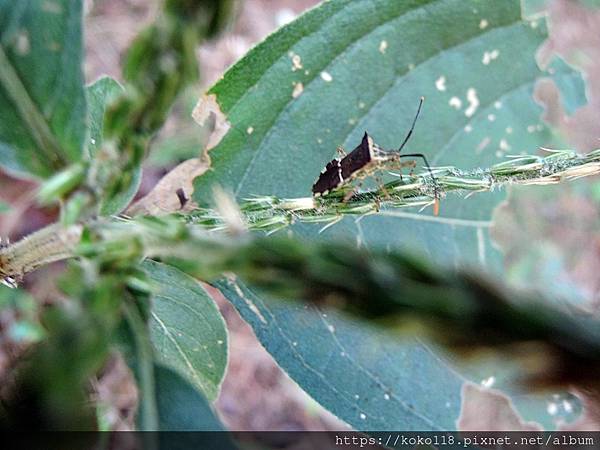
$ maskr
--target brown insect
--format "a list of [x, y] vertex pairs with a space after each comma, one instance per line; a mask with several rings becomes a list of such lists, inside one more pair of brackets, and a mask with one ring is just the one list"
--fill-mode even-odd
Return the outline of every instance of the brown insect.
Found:
[[[378, 146], [366, 131], [360, 144], [346, 155], [342, 147], [338, 147], [338, 151], [343, 157], [334, 159], [328, 163], [312, 187], [314, 197], [324, 196], [333, 191], [348, 185], [355, 179], [363, 179], [373, 175], [382, 170], [392, 170], [407, 167], [415, 168], [416, 161], [401, 161], [401, 158], [422, 158], [435, 184], [436, 181], [426, 157], [422, 153], [404, 154], [399, 154], [412, 135], [415, 125], [420, 113], [424, 98], [421, 96], [417, 112], [407, 135], [398, 150], [388, 151]], [[434, 214], [437, 215], [439, 211], [439, 203], [436, 189], [435, 195]], [[350, 198], [355, 193], [351, 191]]]

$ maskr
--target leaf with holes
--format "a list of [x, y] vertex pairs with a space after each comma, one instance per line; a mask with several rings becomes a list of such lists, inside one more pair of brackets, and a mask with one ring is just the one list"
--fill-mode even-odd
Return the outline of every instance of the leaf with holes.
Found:
[[[336, 155], [336, 145], [354, 148], [366, 130], [384, 148], [397, 148], [405, 136], [421, 95], [426, 97], [423, 112], [405, 152], [423, 152], [434, 166], [449, 164], [466, 169], [489, 166], [519, 152], [535, 152], [539, 146], [552, 146], [553, 133], [540, 121], [542, 110], [532, 99], [533, 86], [540, 77], [550, 77], [577, 104], [584, 98], [581, 76], [562, 63], [542, 72], [535, 62], [535, 52], [546, 36], [544, 21], [522, 21], [519, 0], [489, 1], [465, 0], [333, 0], [320, 5], [265, 40], [229, 70], [205, 97], [218, 104], [231, 129], [209, 153], [213, 169], [196, 179], [194, 197], [199, 202], [210, 202], [213, 183], [227, 186], [240, 198], [256, 195], [307, 196], [322, 167]], [[296, 381], [318, 401], [355, 428], [366, 430], [392, 430], [453, 429], [460, 410], [461, 388], [465, 379], [442, 357], [423, 342], [398, 343], [366, 326], [299, 306], [286, 306], [262, 297], [250, 287], [228, 280], [217, 284], [254, 329], [264, 346]], [[308, 238], [352, 240], [365, 247], [399, 248], [418, 252], [445, 266], [476, 265], [501, 275], [502, 257], [492, 244], [490, 233], [492, 211], [505, 198], [503, 191], [475, 195], [468, 199], [449, 196], [443, 200], [438, 218], [429, 211], [386, 210], [357, 220], [349, 217], [320, 234], [318, 226], [294, 226], [293, 231]], [[529, 418], [548, 424], [550, 417], [539, 404], [519, 397], [519, 405]], [[479, 373], [495, 377], [497, 387], [501, 377], [492, 366], [484, 366]]]
[[227, 333], [223, 319], [214, 302], [197, 281], [177, 269], [151, 260], [144, 262], [143, 266], [150, 279], [156, 284], [156, 291], [153, 298], [150, 324], [152, 341], [161, 361], [176, 370], [210, 399], [214, 400], [225, 372], [227, 361]]
[[78, 161], [82, 155], [86, 133], [86, 100], [83, 81], [82, 64], [81, 0], [51, 0], [39, 2], [0, 0], [0, 163], [9, 170], [22, 176], [46, 178], [70, 162]]

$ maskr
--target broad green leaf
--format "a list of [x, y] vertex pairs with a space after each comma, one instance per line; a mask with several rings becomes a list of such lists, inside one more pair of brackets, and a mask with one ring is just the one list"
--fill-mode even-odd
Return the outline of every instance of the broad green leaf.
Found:
[[[138, 433], [136, 437], [145, 448], [170, 449], [208, 448], [231, 449], [236, 448], [219, 420], [216, 416], [209, 402], [201, 393], [176, 371], [168, 367], [155, 363], [153, 367], [154, 383], [154, 399], [157, 405], [158, 425], [157, 430], [142, 430], [146, 431], [210, 431], [216, 433]], [[143, 397], [140, 401], [144, 401]]]
[[[542, 110], [532, 99], [533, 86], [540, 77], [550, 76], [567, 95], [584, 92], [580, 76], [564, 64], [556, 64], [545, 73], [535, 63], [535, 52], [546, 36], [544, 21], [523, 22], [519, 0], [491, 1], [463, 0], [333, 0], [322, 4], [271, 36], [240, 61], [210, 90], [232, 128], [210, 153], [213, 170], [196, 179], [194, 197], [199, 202], [210, 201], [213, 183], [224, 185], [241, 198], [254, 195], [307, 196], [319, 172], [336, 153], [337, 144], [352, 150], [366, 129], [383, 148], [396, 148], [405, 136], [421, 95], [427, 97], [424, 109], [406, 153], [424, 152], [433, 165], [451, 165], [467, 169], [488, 166], [520, 152], [535, 152], [539, 146], [552, 146], [553, 133], [540, 120]], [[282, 367], [315, 399], [355, 428], [366, 430], [393, 430], [454, 429], [460, 406], [460, 387], [466, 379], [424, 342], [401, 345], [369, 328], [338, 318], [326, 319], [317, 312], [266, 301], [245, 286], [224, 281], [219, 284]], [[296, 226], [293, 231], [309, 238], [346, 239], [366, 247], [399, 248], [418, 252], [446, 266], [476, 265], [501, 275], [502, 257], [492, 245], [490, 234], [492, 212], [506, 195], [501, 192], [474, 195], [468, 199], [452, 196], [443, 199], [439, 218], [426, 211], [388, 210], [356, 220], [347, 218], [320, 234], [317, 226]], [[545, 409], [527, 401], [528, 419], [548, 423], [550, 419]], [[497, 375], [490, 366], [487, 377]]]
[[[325, 3], [269, 38], [233, 67], [211, 91], [233, 128], [210, 153], [213, 170], [196, 179], [194, 198], [199, 201], [210, 201], [213, 183], [228, 186], [239, 198], [255, 195], [306, 196], [324, 164], [336, 155], [337, 144], [351, 150], [366, 130], [385, 148], [395, 148], [402, 140], [413, 117], [421, 94], [427, 101], [407, 152], [423, 151], [433, 165], [451, 164], [465, 169], [486, 166], [523, 151], [534, 152], [541, 145], [551, 145], [551, 133], [540, 121], [541, 108], [530, 98], [535, 81], [545, 74], [535, 65], [535, 51], [546, 35], [542, 22], [522, 22], [519, 1], [490, 2], [449, 0], [396, 2], [387, 0], [334, 1]], [[441, 217], [431, 217], [429, 211], [386, 211], [359, 221], [346, 220], [321, 235], [327, 238], [334, 236], [358, 237], [362, 244], [412, 248], [446, 264], [482, 264], [499, 268], [500, 259], [489, 238], [491, 212], [504, 197], [503, 191], [477, 195], [467, 201], [452, 195], [443, 200]], [[562, 64], [554, 68], [554, 79], [562, 85], [581, 87], [580, 76]], [[293, 98], [293, 82], [303, 82], [302, 95]], [[315, 236], [318, 227], [296, 227], [302, 233]], [[334, 35], [335, 41], [324, 45]]]
[[[123, 89], [117, 81], [109, 77], [102, 77], [92, 84], [88, 86], [86, 90], [89, 106], [89, 115], [90, 121], [89, 126], [90, 132], [88, 149], [91, 157], [93, 158], [101, 148], [103, 140], [103, 133], [104, 119], [107, 106], [117, 95], [123, 92]], [[142, 170], [140, 166], [135, 172], [133, 179], [126, 190], [111, 198], [103, 200], [100, 209], [102, 215], [114, 215], [120, 213], [123, 209], [127, 207], [137, 192], [141, 181]]]
[[216, 397], [225, 372], [227, 361], [227, 332], [224, 321], [214, 302], [197, 281], [177, 269], [167, 265], [148, 260], [142, 264], [150, 279], [156, 284], [156, 291], [153, 297], [150, 324], [151, 338], [158, 356], [163, 363], [174, 369], [212, 400]]
[[81, 28], [82, 4], [80, 0], [15, 1], [9, 0], [0, 0], [0, 162], [6, 169], [24, 176], [46, 178], [70, 162], [76, 162], [81, 158], [86, 134], [86, 102], [82, 70], [82, 33]]
[[154, 368], [156, 397], [159, 415], [159, 430], [164, 431], [223, 431], [223, 426], [215, 416], [210, 405], [201, 393], [175, 371], [167, 367], [155, 364]]
[[243, 317], [253, 328], [258, 338], [279, 364], [300, 386], [334, 414], [356, 429], [373, 431], [398, 429], [405, 430], [447, 430], [455, 428], [454, 420], [458, 417], [460, 409], [460, 387], [465, 378], [448, 368], [448, 363], [436, 355], [427, 347], [416, 341], [400, 342], [390, 335], [356, 322], [338, 316], [329, 311], [320, 311], [300, 304], [293, 306], [264, 299], [250, 288], [230, 281], [224, 281], [217, 284], [227, 298], [231, 299]]
[[549, 0], [522, 0], [523, 17], [531, 18], [544, 13], [548, 6]]
[[[215, 415], [205, 394], [173, 365], [152, 359], [142, 360], [142, 353], [130, 324], [123, 323], [116, 336], [119, 348], [136, 378], [140, 392], [140, 396], [138, 408], [138, 430], [143, 431], [224, 431], [223, 426]], [[147, 437], [140, 436], [144, 443], [154, 447], [169, 449], [198, 447], [192, 444], [183, 436], [179, 436], [176, 441], [170, 436], [151, 434]], [[224, 446], [218, 448], [231, 448], [228, 437], [223, 433], [216, 433], [211, 436]], [[146, 417], [142, 418], [145, 413]]]

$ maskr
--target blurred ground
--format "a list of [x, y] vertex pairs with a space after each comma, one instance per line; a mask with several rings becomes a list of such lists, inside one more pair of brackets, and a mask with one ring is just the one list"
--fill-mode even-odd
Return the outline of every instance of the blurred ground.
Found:
[[[495, 237], [505, 253], [510, 276], [526, 282], [534, 277], [545, 278], [548, 270], [553, 270], [568, 283], [576, 285], [588, 300], [600, 306], [600, 236], [598, 229], [600, 206], [600, 184], [595, 180], [584, 181], [554, 188], [521, 190], [499, 211]], [[225, 300], [214, 294], [230, 328], [230, 362], [217, 407], [224, 422], [234, 430], [313, 430], [342, 429], [346, 427], [309, 399], [276, 365], [270, 356], [260, 345], [249, 328]], [[147, 192], [173, 164], [199, 153], [195, 127], [189, 119], [189, 110], [202, 91], [220, 77], [226, 68], [246, 53], [249, 48], [279, 26], [294, 18], [300, 12], [316, 4], [318, 0], [246, 0], [234, 24], [222, 38], [204, 45], [198, 52], [203, 83], [176, 107], [174, 117], [163, 130], [145, 171], [142, 193]], [[551, 8], [552, 38], [540, 53], [542, 57], [552, 51], [557, 51], [584, 70], [588, 81], [589, 105], [568, 117], [561, 112], [560, 97], [549, 87], [536, 93], [541, 102], [548, 106], [548, 118], [561, 132], [567, 143], [582, 151], [600, 147], [600, 46], [600, 13], [590, 13], [573, 0], [555, 0]], [[87, 0], [86, 5], [86, 50], [85, 73], [89, 83], [104, 73], [120, 80], [120, 60], [129, 42], [144, 25], [151, 21], [157, 10], [158, 0]], [[34, 183], [18, 181], [0, 172], [0, 200], [12, 205], [10, 214], [0, 215], [0, 235], [14, 240], [35, 230], [55, 219], [57, 212], [55, 208], [39, 209], [33, 203]], [[122, 364], [111, 361], [95, 387], [96, 394], [104, 401], [115, 405], [114, 427], [123, 430], [131, 425], [131, 404], [135, 397]], [[52, 275], [61, 267], [51, 267], [34, 273], [27, 281], [28, 286], [41, 302], [53, 297]], [[4, 342], [0, 335], [0, 376], [9, 369], [16, 350]], [[174, 139], [183, 134], [192, 138], [183, 143]], [[175, 156], [165, 156], [167, 149], [176, 147]], [[0, 331], [6, 318], [0, 316]]]

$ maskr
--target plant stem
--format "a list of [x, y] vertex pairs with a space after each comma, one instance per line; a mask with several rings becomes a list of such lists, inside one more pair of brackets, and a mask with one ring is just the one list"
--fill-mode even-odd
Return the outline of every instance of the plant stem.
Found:
[[[457, 194], [491, 191], [506, 185], [547, 185], [600, 173], [600, 149], [583, 156], [570, 151], [557, 151], [546, 157], [524, 156], [483, 169], [477, 169], [466, 171], [451, 167], [434, 169], [435, 181], [429, 173], [416, 175], [393, 181], [375, 190], [359, 193], [344, 201], [345, 191], [336, 191], [322, 198], [306, 197], [289, 199], [266, 196], [247, 199], [239, 204], [242, 220], [248, 229], [264, 231], [271, 233], [286, 227], [295, 222], [320, 223], [330, 226], [345, 216], [375, 214], [383, 209], [425, 206], [433, 203], [436, 195], [443, 197], [450, 193]], [[45, 228], [14, 244], [0, 247], [0, 280], [10, 285], [41, 265], [75, 256], [75, 248], [81, 234], [82, 226], [76, 225], [64, 228], [57, 224]], [[221, 208], [223, 213], [211, 208], [198, 208], [189, 213], [171, 215], [176, 224], [180, 222], [209, 231], [222, 231], [231, 229], [231, 223], [240, 219], [228, 217], [227, 208]], [[109, 226], [110, 219], [93, 222], [95, 227]]]
[[[322, 304], [336, 298], [336, 307], [350, 314], [395, 328], [409, 320], [415, 321], [438, 343], [463, 352], [485, 348], [506, 349], [534, 361], [534, 378], [539, 384], [592, 383], [590, 376], [600, 369], [600, 328], [596, 321], [576, 318], [564, 308], [543, 300], [539, 294], [518, 292], [497, 286], [474, 272], [440, 268], [401, 252], [367, 252], [348, 245], [329, 243], [311, 243], [277, 237], [258, 237], [245, 233], [213, 233], [221, 229], [240, 230], [228, 224], [240, 222], [220, 200], [222, 213], [211, 209], [199, 209], [188, 215], [176, 214], [159, 217], [98, 219], [87, 224], [86, 239], [76, 248], [65, 235], [73, 232], [73, 228], [49, 227], [18, 243], [0, 250], [0, 263], [6, 260], [6, 255], [20, 255], [14, 258], [22, 272], [35, 268], [48, 259], [38, 250], [44, 247], [53, 260], [78, 254], [108, 264], [130, 258], [149, 257], [163, 259], [204, 280], [214, 280], [226, 273], [234, 273], [273, 296], [285, 298], [302, 298]], [[435, 175], [423, 174], [390, 183], [379, 189], [355, 195], [345, 203], [345, 192], [336, 192], [324, 198], [279, 199], [274, 197], [254, 198], [240, 204], [241, 217], [250, 229], [274, 231], [297, 220], [331, 223], [346, 215], [375, 213], [381, 208], [394, 208], [431, 203], [436, 195], [491, 190], [506, 184], [551, 184], [600, 172], [600, 150], [583, 156], [570, 152], [556, 152], [544, 158], [533, 156], [524, 157], [483, 169], [464, 171], [453, 168], [436, 168]], [[2, 276], [12, 273], [4, 266]]]
[[[246, 225], [249, 229], [273, 232], [286, 227], [295, 222], [322, 223], [326, 226], [333, 224], [347, 215], [363, 215], [374, 214], [383, 209], [391, 209], [411, 207], [425, 207], [433, 204], [436, 199], [445, 197], [448, 193], [461, 194], [471, 194], [477, 192], [493, 191], [506, 185], [547, 185], [600, 173], [600, 149], [584, 155], [580, 155], [570, 151], [557, 151], [545, 157], [533, 156], [524, 156], [494, 165], [486, 169], [462, 170], [452, 167], [438, 168], [434, 170], [434, 178], [427, 172], [417, 175], [404, 177], [386, 184], [375, 190], [355, 194], [348, 200], [344, 200], [349, 190], [339, 190], [320, 198], [309, 197], [288, 199], [271, 196], [263, 196], [247, 199], [241, 202], [239, 207]], [[228, 215], [209, 208], [198, 208], [185, 217], [189, 223], [200, 225], [209, 230], [222, 230], [230, 227]]]
[[57, 222], [30, 235], [15, 243], [0, 246], [0, 282], [12, 287], [21, 280], [24, 275], [46, 264], [72, 257], [81, 237], [83, 226], [78, 224], [66, 228]]
[[130, 299], [126, 299], [123, 304], [126, 319], [134, 336], [136, 356], [136, 369], [139, 373], [139, 385], [141, 397], [139, 419], [139, 429], [142, 431], [159, 431], [158, 409], [156, 403], [156, 395], [155, 388], [153, 348], [148, 335], [148, 328], [136, 307]]

